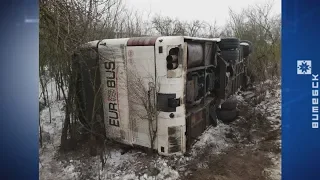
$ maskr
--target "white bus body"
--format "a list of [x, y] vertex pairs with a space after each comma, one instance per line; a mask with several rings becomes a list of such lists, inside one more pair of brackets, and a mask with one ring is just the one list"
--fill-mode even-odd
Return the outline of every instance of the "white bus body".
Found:
[[[182, 154], [186, 152], [192, 141], [204, 131], [212, 122], [210, 111], [214, 111], [217, 105], [230, 94], [234, 93], [241, 85], [243, 71], [234, 69], [241, 69], [243, 66], [241, 54], [239, 57], [240, 61], [232, 65], [220, 58], [218, 45], [221, 39], [197, 38], [181, 36], [168, 36], [164, 37], [146, 37], [115, 39], [108, 39], [90, 42], [83, 46], [82, 49], [91, 48], [97, 52], [99, 69], [98, 75], [100, 79], [103, 111], [102, 116], [106, 130], [106, 136], [119, 142], [132, 146], [140, 146], [154, 149], [160, 154], [165, 155]], [[227, 91], [226, 72], [231, 70], [235, 77], [233, 85]], [[156, 108], [156, 118], [150, 121], [150, 113], [146, 102], [152, 102]], [[88, 106], [95, 104], [90, 101], [91, 95], [84, 95]], [[93, 56], [92, 62], [97, 57]], [[215, 85], [219, 82], [219, 88]], [[86, 61], [91, 61], [87, 57]], [[149, 98], [149, 101], [144, 101]]]

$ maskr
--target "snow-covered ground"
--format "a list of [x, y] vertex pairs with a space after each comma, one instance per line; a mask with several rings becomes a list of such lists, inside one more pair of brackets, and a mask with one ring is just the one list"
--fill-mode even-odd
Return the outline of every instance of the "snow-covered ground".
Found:
[[[51, 106], [51, 123], [50, 120], [50, 115], [48, 106], [40, 112], [43, 141], [43, 147], [39, 150], [40, 156], [40, 179], [53, 180], [99, 179], [138, 180], [175, 180], [180, 179], [184, 176], [189, 173], [188, 166], [198, 156], [204, 153], [209, 153], [204, 150], [210, 147], [211, 154], [218, 154], [233, 146], [233, 142], [229, 140], [226, 136], [231, 127], [220, 122], [216, 128], [212, 127], [205, 131], [204, 133], [194, 145], [191, 151], [191, 156], [187, 157], [172, 157], [150, 156], [138, 150], [133, 150], [121, 155], [120, 148], [109, 148], [105, 154], [106, 163], [103, 169], [99, 157], [75, 158], [71, 155], [64, 159], [58, 158], [59, 154], [57, 152], [60, 141], [60, 137], [63, 124], [64, 114], [63, 110], [64, 102], [56, 100], [55, 85], [51, 82], [48, 89], [52, 102]], [[279, 129], [281, 116], [280, 103], [280, 91], [279, 88], [271, 91], [267, 91], [265, 100], [255, 107], [268, 115], [267, 119], [273, 122], [274, 129]], [[280, 158], [279, 154], [268, 153], [274, 164], [272, 167], [267, 167], [265, 170], [273, 180], [277, 180], [281, 178]], [[205, 168], [206, 164], [199, 162], [196, 168]], [[236, 97], [243, 102], [243, 94]]]
[[[281, 128], [281, 89], [280, 91], [281, 85], [279, 81], [277, 84], [276, 82], [275, 88], [270, 90], [266, 91], [266, 96], [264, 101], [259, 104], [256, 108], [260, 109], [265, 112], [267, 117], [266, 119], [271, 123], [271, 127], [275, 130], [279, 130], [279, 135], [276, 140], [275, 138], [276, 143], [280, 148], [281, 146], [281, 134], [280, 136]], [[281, 178], [281, 153], [276, 154], [272, 153], [270, 153], [271, 162], [273, 163], [273, 167], [265, 168], [269, 175], [272, 180], [280, 180]], [[266, 82], [269, 83], [274, 83], [272, 82]]]

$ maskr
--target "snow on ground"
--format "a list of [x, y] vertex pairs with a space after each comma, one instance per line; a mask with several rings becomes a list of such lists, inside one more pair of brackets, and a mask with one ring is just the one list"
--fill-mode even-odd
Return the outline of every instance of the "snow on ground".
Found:
[[272, 124], [275, 129], [280, 128], [281, 124], [280, 121], [281, 123], [281, 93], [280, 89], [275, 89], [277, 90], [267, 91], [266, 96], [266, 100], [260, 103], [256, 108], [262, 110], [264, 110], [268, 117], [267, 116], [267, 120], [268, 120], [273, 123], [274, 124]]
[[[80, 161], [70, 160], [67, 166], [62, 162], [56, 160], [56, 154], [60, 141], [60, 137], [63, 125], [64, 114], [63, 109], [64, 101], [56, 101], [51, 104], [51, 123], [50, 121], [49, 108], [47, 107], [40, 113], [43, 142], [43, 148], [39, 149], [40, 159], [40, 179], [52, 180], [59, 179], [64, 180], [77, 179], [81, 173], [76, 167], [82, 164]], [[137, 165], [142, 164], [139, 160], [139, 158], [142, 160], [147, 159], [146, 154], [139, 152], [128, 153], [121, 155], [120, 150], [114, 149], [116, 150], [110, 150], [106, 156], [106, 166], [104, 170], [101, 170], [100, 158], [92, 158], [90, 165], [92, 168], [91, 170], [97, 173], [93, 173], [94, 179], [98, 179], [99, 174], [101, 179], [138, 180], [147, 180], [160, 179], [175, 180], [179, 178], [179, 175], [177, 171], [168, 166], [167, 160], [161, 158], [153, 160], [149, 162], [160, 172], [155, 175], [149, 175], [146, 173], [140, 175], [135, 172]]]
[[[42, 136], [43, 143], [43, 147], [39, 149], [39, 161], [40, 159], [39, 165], [40, 179], [53, 180], [59, 179], [64, 180], [74, 179], [78, 177], [79, 173], [75, 171], [75, 166], [71, 164], [67, 165], [68, 166], [63, 166], [62, 162], [56, 161], [55, 158], [56, 153], [59, 147], [60, 141], [60, 137], [63, 125], [63, 119], [65, 118], [65, 114], [63, 110], [64, 106], [64, 100], [57, 101], [56, 85], [54, 81], [48, 81], [47, 87], [50, 107], [45, 107], [40, 113], [40, 120]], [[39, 95], [40, 102], [43, 102], [43, 97]], [[41, 92], [41, 87], [39, 87], [39, 92]]]
[[192, 151], [192, 155], [195, 156], [200, 153], [202, 153], [201, 149], [202, 150], [206, 147], [208, 146], [212, 148], [212, 153], [216, 153], [217, 154], [221, 152], [223, 150], [232, 145], [227, 142], [227, 139], [225, 135], [228, 131], [230, 128], [229, 126], [221, 123], [219, 123], [217, 127], [211, 127], [207, 130], [199, 137], [199, 141], [196, 142], [193, 147]]
[[54, 160], [56, 151], [57, 151], [60, 142], [60, 138], [64, 116], [64, 112], [62, 111], [63, 105], [63, 101], [57, 101], [51, 104], [51, 124], [50, 121], [49, 109], [48, 107], [42, 110], [40, 114], [43, 144], [43, 148], [41, 148], [39, 153], [40, 155], [40, 177], [45, 173], [45, 177], [42, 176], [43, 179], [53, 180], [54, 179], [60, 179], [62, 180], [73, 179], [76, 174], [73, 174], [75, 169], [73, 165], [68, 166], [62, 169], [62, 163]]
[[[266, 118], [270, 123], [274, 133], [275, 132], [281, 133], [281, 82], [272, 81], [268, 80], [260, 84], [260, 87], [257, 88], [261, 90], [265, 90], [265, 96], [264, 100], [254, 107], [255, 110], [262, 112]], [[281, 153], [269, 153], [268, 156], [273, 164], [273, 166], [265, 169], [265, 171], [269, 175], [270, 179], [275, 180], [280, 180], [281, 178]], [[244, 92], [243, 91], [242, 96], [238, 96], [238, 100], [243, 101], [242, 97], [246, 96], [250, 98], [254, 92]], [[274, 143], [281, 147], [281, 135], [278, 135], [274, 141]]]
[[[119, 150], [115, 149], [110, 151], [106, 156], [106, 166], [104, 170], [101, 170], [100, 158], [92, 158], [91, 166], [93, 171], [97, 171], [94, 175], [96, 180], [100, 174], [100, 179], [131, 180], [151, 180], [155, 179], [160, 180], [174, 180], [179, 179], [179, 173], [170, 166], [167, 159], [159, 157], [156, 159], [148, 159], [147, 155], [143, 153], [134, 151], [121, 155]], [[60, 141], [60, 137], [63, 124], [64, 114], [62, 110], [63, 106], [63, 101], [56, 101], [51, 106], [51, 122], [50, 124], [49, 108], [45, 108], [41, 113], [41, 124], [44, 143], [44, 147], [40, 149], [40, 179], [45, 179], [49, 180], [58, 179], [64, 180], [71, 179], [77, 179], [77, 178], [81, 172], [74, 168], [82, 164], [79, 161], [71, 160], [68, 166], [64, 167], [64, 163], [57, 161], [55, 157]], [[228, 126], [221, 123], [215, 128], [211, 127], [201, 136], [199, 141], [195, 144], [195, 149], [201, 150], [206, 146], [211, 146], [214, 152], [217, 153], [228, 147], [225, 136]], [[152, 165], [160, 174], [150, 175], [148, 171], [141, 174], [135, 172], [137, 166], [145, 164], [145, 161], [151, 161], [147, 163], [147, 167], [142, 167], [142, 169], [149, 169]], [[179, 157], [175, 159], [180, 162], [184, 166], [191, 158]], [[197, 156], [195, 152], [193, 156]]]
[[[274, 130], [281, 130], [281, 95], [280, 86], [281, 86], [280, 82], [279, 82], [275, 85], [279, 87], [266, 92], [266, 99], [262, 102], [255, 108], [257, 108], [264, 111], [267, 115], [267, 120], [272, 123], [271, 124]], [[272, 162], [273, 162], [274, 166], [270, 168], [265, 169], [269, 174], [270, 178], [273, 180], [280, 180], [281, 178], [281, 154], [275, 154], [271, 153], [270, 156]], [[276, 142], [281, 148], [281, 138], [280, 135], [276, 141]], [[268, 82], [271, 83], [273, 82]]]
[[[55, 81], [53, 79], [49, 79], [51, 80], [48, 80], [47, 85], [47, 92], [44, 93], [48, 93], [49, 101], [51, 102], [55, 102], [57, 99], [57, 94], [58, 96], [56, 89], [57, 85]], [[43, 94], [39, 93], [39, 98], [42, 103], [43, 101]], [[39, 92], [42, 92], [41, 86], [39, 83]], [[63, 95], [63, 94], [61, 90], [60, 89], [60, 95], [62, 99]], [[66, 86], [65, 88], [66, 93], [65, 91], [66, 94], [68, 90]]]
[[[124, 154], [120, 153], [119, 149], [110, 149], [106, 155], [106, 166], [102, 169], [99, 157], [94, 157], [87, 161], [83, 161], [71, 159], [66, 162], [62, 162], [56, 158], [58, 147], [60, 143], [60, 137], [63, 124], [64, 115], [63, 108], [64, 104], [63, 101], [56, 101], [55, 84], [51, 82], [48, 89], [52, 101], [51, 108], [51, 123], [50, 121], [49, 108], [47, 107], [42, 110], [40, 114], [43, 140], [43, 148], [39, 149], [40, 159], [40, 179], [53, 180], [59, 179], [64, 180], [75, 179], [79, 179], [82, 174], [88, 171], [90, 175], [90, 179], [147, 180], [176, 180], [181, 177], [179, 173], [183, 173], [187, 171], [184, 167], [195, 157], [199, 154], [203, 153], [204, 148], [209, 146], [212, 151], [211, 153], [217, 154], [234, 145], [226, 138], [226, 133], [231, 127], [220, 122], [216, 128], [212, 127], [205, 131], [205, 132], [194, 145], [191, 153], [191, 157], [174, 157], [174, 160], [159, 156], [151, 157], [139, 151], [134, 150]], [[281, 116], [280, 101], [280, 90], [267, 91], [266, 100], [259, 104], [256, 108], [261, 109], [268, 114], [268, 120], [272, 121], [275, 129], [281, 127], [280, 120]], [[280, 155], [269, 154], [274, 162], [274, 167], [266, 169], [272, 179], [280, 179], [281, 175], [280, 159]], [[243, 94], [235, 97], [239, 100], [243, 102]], [[179, 166], [174, 168], [171, 162], [174, 162], [174, 166]]]
[[40, 113], [42, 132], [43, 130], [43, 137], [44, 141], [47, 141], [52, 143], [53, 145], [58, 146], [60, 142], [60, 136], [63, 124], [63, 119], [65, 118], [65, 114], [63, 110], [64, 105], [64, 101], [57, 101], [51, 104], [51, 121], [50, 118], [49, 108], [46, 108]]

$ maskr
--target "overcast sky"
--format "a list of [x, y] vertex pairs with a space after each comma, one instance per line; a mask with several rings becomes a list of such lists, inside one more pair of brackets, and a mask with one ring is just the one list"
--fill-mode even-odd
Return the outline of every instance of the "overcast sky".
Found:
[[[217, 24], [220, 26], [224, 25], [226, 20], [228, 19], [228, 14], [229, 8], [235, 11], [239, 12], [243, 8], [257, 4], [265, 3], [271, 1], [265, 0], [124, 0], [128, 7], [141, 11], [145, 12], [147, 15], [149, 11], [154, 14], [159, 14], [164, 16], [177, 17], [182, 20], [201, 20], [212, 23], [216, 20]], [[273, 13], [281, 13], [281, 0], [273, 0]]]

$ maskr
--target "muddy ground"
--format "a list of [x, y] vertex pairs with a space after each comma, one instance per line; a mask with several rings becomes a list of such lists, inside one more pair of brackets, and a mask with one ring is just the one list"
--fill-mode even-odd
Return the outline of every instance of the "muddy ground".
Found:
[[[210, 147], [206, 147], [206, 150], [189, 164], [188, 168], [192, 171], [190, 175], [182, 177], [182, 179], [195, 180], [266, 180], [279, 179], [281, 178], [280, 169], [280, 159], [281, 151], [280, 140], [281, 136], [280, 121], [280, 103], [274, 102], [276, 104], [267, 104], [271, 102], [264, 102], [258, 107], [259, 100], [257, 95], [242, 102], [239, 106], [240, 116], [238, 120], [228, 125], [232, 128], [224, 135], [232, 142], [233, 146], [225, 150], [218, 154], [210, 154]], [[270, 90], [268, 95], [272, 97], [261, 98], [259, 101], [280, 98], [280, 94], [275, 90]], [[206, 162], [206, 166], [202, 168], [196, 167], [195, 169], [194, 164]], [[266, 94], [262, 94], [264, 97]]]

